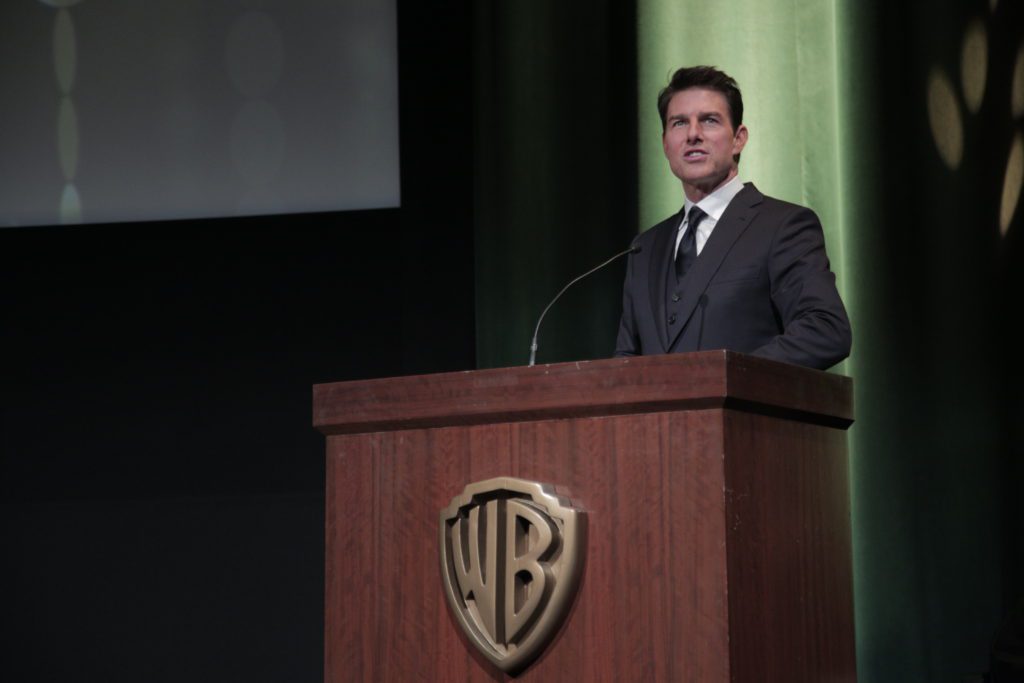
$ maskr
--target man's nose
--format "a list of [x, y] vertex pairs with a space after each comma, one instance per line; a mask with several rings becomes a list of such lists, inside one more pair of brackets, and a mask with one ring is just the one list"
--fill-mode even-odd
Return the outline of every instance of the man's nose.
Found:
[[702, 139], [702, 135], [700, 123], [697, 121], [692, 121], [687, 127], [687, 139], [691, 141], [698, 140]]

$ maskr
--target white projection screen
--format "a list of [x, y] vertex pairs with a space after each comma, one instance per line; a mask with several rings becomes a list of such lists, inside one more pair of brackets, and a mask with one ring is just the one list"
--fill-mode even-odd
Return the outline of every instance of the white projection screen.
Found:
[[397, 36], [395, 0], [3, 0], [0, 21], [0, 226], [96, 223], [397, 207], [400, 201], [398, 127]]

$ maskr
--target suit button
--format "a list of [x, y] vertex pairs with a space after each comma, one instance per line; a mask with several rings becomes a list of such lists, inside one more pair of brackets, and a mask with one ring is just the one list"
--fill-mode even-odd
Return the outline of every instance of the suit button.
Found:
[[676, 317], [673, 313], [668, 319], [669, 324], [674, 324], [676, 320]]
[[678, 302], [680, 299], [680, 297], [678, 293], [673, 293], [672, 297], [672, 301], [674, 302]]

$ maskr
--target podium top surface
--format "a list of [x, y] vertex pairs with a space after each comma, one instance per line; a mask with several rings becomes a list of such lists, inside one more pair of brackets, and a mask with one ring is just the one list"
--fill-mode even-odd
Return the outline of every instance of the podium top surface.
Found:
[[617, 415], [673, 410], [732, 409], [768, 414], [845, 429], [853, 422], [853, 381], [849, 377], [771, 361], [729, 351], [704, 351], [693, 353], [635, 357], [480, 370], [320, 384], [313, 386], [313, 424], [323, 434], [358, 433], [517, 421]]

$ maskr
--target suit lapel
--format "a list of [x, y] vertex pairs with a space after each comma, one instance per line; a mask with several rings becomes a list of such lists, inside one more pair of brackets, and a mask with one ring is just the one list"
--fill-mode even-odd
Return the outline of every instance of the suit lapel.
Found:
[[[683, 292], [680, 311], [681, 323], [676, 329], [675, 334], [669, 339], [667, 350], [671, 349], [689, 322], [698, 303], [712, 278], [716, 273], [737, 239], [741, 236], [758, 211], [757, 206], [763, 200], [763, 196], [750, 182], [730, 202], [707, 242], [681, 284]], [[664, 313], [664, 294], [661, 295], [661, 305]], [[659, 322], [664, 329], [664, 314]]]
[[[683, 216], [683, 208], [679, 213], [665, 221], [654, 229], [658, 231], [656, 235], [649, 267], [649, 291], [653, 317], [657, 331], [657, 336], [660, 343], [664, 345], [668, 334], [666, 327], [666, 303], [667, 279], [674, 268], [674, 241]], [[668, 352], [669, 346], [663, 346], [662, 352]]]

